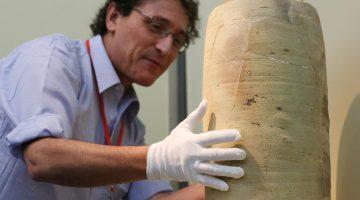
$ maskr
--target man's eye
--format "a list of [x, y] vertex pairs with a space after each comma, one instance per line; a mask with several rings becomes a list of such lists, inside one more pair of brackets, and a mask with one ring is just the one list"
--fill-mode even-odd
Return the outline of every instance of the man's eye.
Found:
[[181, 47], [183, 46], [185, 42], [185, 38], [180, 35], [174, 35], [173, 42], [174, 46], [177, 47]]
[[150, 27], [151, 31], [153, 31], [155, 33], [161, 33], [163, 29], [163, 26], [161, 24], [157, 23], [153, 23], [155, 22], [151, 23], [150, 22]]
[[173, 44], [176, 48], [177, 46], [177, 48], [182, 46], [182, 43], [179, 39], [175, 38], [174, 37]]

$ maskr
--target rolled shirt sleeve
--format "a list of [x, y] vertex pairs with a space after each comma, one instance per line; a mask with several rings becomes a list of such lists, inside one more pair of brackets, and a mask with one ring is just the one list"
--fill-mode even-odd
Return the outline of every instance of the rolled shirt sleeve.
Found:
[[7, 139], [9, 143], [11, 149], [14, 149], [29, 141], [33, 140], [37, 138], [50, 137], [60, 137], [64, 138], [65, 134], [71, 132], [71, 127], [69, 127], [69, 123], [60, 118], [58, 115], [52, 114], [43, 114], [38, 116], [32, 117], [17, 125], [15, 129], [14, 129], [8, 134]]
[[11, 55], [17, 57], [14, 59], [8, 58], [14, 63], [8, 63], [1, 73], [2, 96], [1, 105], [9, 117], [14, 127], [14, 128], [6, 137], [10, 149], [15, 156], [20, 157], [18, 149], [23, 144], [32, 140], [45, 137], [72, 138], [72, 124], [74, 123], [78, 106], [77, 94], [80, 88], [80, 77], [74, 65], [77, 65], [70, 61], [75, 59], [68, 58], [72, 50], [65, 45], [64, 38], [59, 37], [55, 39], [44, 40], [23, 45], [33, 45], [20, 52], [15, 52]]

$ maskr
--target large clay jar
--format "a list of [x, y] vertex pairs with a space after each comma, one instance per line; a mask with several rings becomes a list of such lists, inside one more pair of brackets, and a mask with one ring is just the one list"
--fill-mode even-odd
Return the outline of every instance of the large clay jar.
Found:
[[243, 166], [246, 175], [240, 179], [225, 179], [230, 185], [230, 192], [223, 192], [210, 189], [206, 189], [206, 199], [242, 199], [246, 200], [253, 199], [317, 200], [330, 198], [329, 126], [324, 43], [319, 18], [315, 9], [310, 5], [301, 1], [291, 0], [232, 0], [225, 3], [215, 9], [209, 18], [206, 35], [204, 63], [204, 98], [208, 99], [208, 110], [204, 119], [204, 129], [209, 130], [234, 128], [240, 130], [243, 140], [235, 144], [220, 144], [221, 148], [236, 146], [244, 149], [247, 153], [246, 161], [226, 162], [230, 165]]

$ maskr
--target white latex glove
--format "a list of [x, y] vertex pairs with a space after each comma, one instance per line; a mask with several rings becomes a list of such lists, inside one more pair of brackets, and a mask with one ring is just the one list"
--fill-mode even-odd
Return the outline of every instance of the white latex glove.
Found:
[[237, 130], [221, 130], [211, 131], [200, 134], [194, 134], [193, 131], [196, 124], [201, 120], [205, 113], [207, 105], [206, 100], [203, 100], [198, 107], [183, 121], [162, 141], [151, 145], [149, 148], [147, 156], [147, 167], [146, 172], [149, 180], [158, 180], [156, 179], [183, 181], [188, 181], [192, 183], [200, 183], [206, 186], [225, 191], [229, 189], [228, 183], [212, 176], [224, 176], [228, 177], [239, 178], [243, 176], [245, 171], [240, 167], [227, 166], [217, 164], [211, 161], [240, 160], [245, 159], [246, 155], [245, 151], [237, 148], [207, 148], [212, 145], [220, 143], [238, 141], [241, 136]]

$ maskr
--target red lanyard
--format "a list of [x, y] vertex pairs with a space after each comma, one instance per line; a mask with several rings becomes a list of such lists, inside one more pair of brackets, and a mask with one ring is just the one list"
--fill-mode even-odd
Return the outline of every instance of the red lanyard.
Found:
[[[91, 56], [90, 45], [90, 41], [88, 40], [87, 39], [86, 44], [87, 51], [90, 57], [90, 59], [92, 70], [93, 75], [95, 79], [95, 84], [98, 98], [100, 114], [101, 114], [102, 124], [105, 137], [105, 141], [106, 145], [111, 145], [110, 137], [110, 133], [109, 129], [107, 125], [107, 121], [105, 113], [105, 109], [102, 95], [100, 93], [98, 88], [98, 84], [97, 79], [95, 73], [93, 62]], [[117, 145], [120, 146], [121, 146], [124, 135], [125, 124], [123, 119], [121, 119], [121, 123], [118, 138]]]

